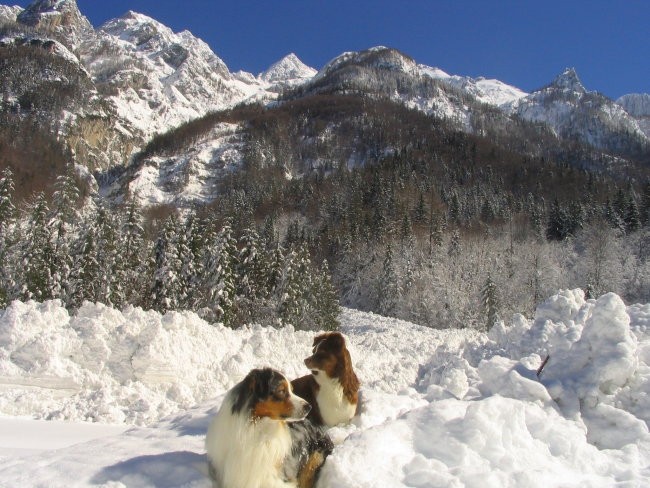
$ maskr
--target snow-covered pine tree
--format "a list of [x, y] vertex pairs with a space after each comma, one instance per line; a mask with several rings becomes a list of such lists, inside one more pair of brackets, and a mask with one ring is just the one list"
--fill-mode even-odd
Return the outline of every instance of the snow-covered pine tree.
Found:
[[200, 276], [202, 272], [202, 245], [195, 215], [192, 213], [187, 218], [179, 233], [177, 250], [180, 267], [179, 280], [179, 307], [185, 309], [192, 309], [199, 301], [199, 289]]
[[266, 296], [268, 291], [265, 288], [265, 266], [263, 253], [260, 247], [260, 237], [256, 230], [252, 227], [248, 227], [244, 231], [240, 239], [240, 249], [238, 259], [239, 273], [239, 281], [237, 293], [239, 299], [254, 301], [258, 298]]
[[314, 285], [313, 298], [315, 301], [314, 328], [316, 330], [325, 330], [329, 331], [338, 330], [340, 326], [338, 318], [340, 314], [340, 305], [337, 291], [333, 285], [327, 261], [323, 261], [318, 273], [314, 280]]
[[488, 331], [491, 329], [495, 322], [499, 320], [499, 300], [497, 287], [490, 273], [488, 276], [481, 290], [481, 305], [486, 317], [486, 327]]
[[641, 206], [640, 211], [642, 224], [650, 227], [650, 180], [645, 183], [643, 188], [643, 192], [641, 198]]
[[386, 248], [381, 272], [378, 278], [377, 287], [377, 309], [380, 314], [387, 316], [391, 316], [395, 311], [402, 291], [397, 272], [395, 267], [392, 246], [389, 242]]
[[641, 226], [641, 217], [639, 209], [633, 196], [628, 194], [628, 199], [625, 211], [624, 221], [625, 223], [625, 229], [628, 234], [637, 231]]
[[237, 279], [236, 274], [236, 258], [237, 248], [230, 224], [226, 223], [217, 233], [210, 231], [203, 256], [200, 307], [205, 311], [206, 319], [219, 321], [228, 326], [234, 325], [235, 307], [234, 303]]
[[13, 201], [14, 186], [13, 179], [13, 174], [9, 168], [5, 168], [0, 175], [0, 308], [4, 309], [7, 305], [11, 295], [11, 290], [15, 287], [15, 282], [12, 271], [11, 260], [11, 255], [15, 242], [12, 236], [12, 229], [15, 223], [16, 211]]
[[118, 281], [124, 292], [125, 302], [135, 305], [143, 305], [143, 295], [149, 275], [146, 257], [149, 254], [145, 237], [142, 215], [135, 199], [131, 199], [126, 206], [118, 243], [120, 261]]
[[283, 324], [292, 324], [296, 329], [309, 330], [311, 325], [311, 318], [309, 314], [313, 312], [310, 307], [309, 296], [313, 293], [312, 284], [312, 277], [310, 273], [310, 267], [309, 252], [304, 244], [295, 251], [291, 251], [286, 257], [280, 285], [277, 290], [278, 298], [278, 314]]
[[79, 215], [77, 209], [77, 205], [80, 195], [71, 167], [69, 167], [65, 174], [58, 176], [54, 186], [52, 216], [51, 221], [54, 233], [54, 243], [56, 283], [58, 288], [55, 292], [55, 296], [62, 299], [64, 303], [69, 303], [72, 299], [73, 292], [72, 282], [73, 262], [72, 243], [79, 221]]
[[12, 224], [16, 216], [16, 209], [13, 202], [14, 184], [12, 171], [8, 168], [5, 168], [0, 175], [0, 231], [2, 231]]
[[109, 305], [120, 305], [124, 303], [125, 299], [123, 285], [118, 279], [122, 272], [115, 273], [121, 263], [121, 258], [118, 246], [118, 235], [120, 224], [117, 219], [116, 213], [112, 212], [100, 203], [97, 206], [95, 229], [97, 242], [97, 255], [98, 275], [97, 290], [98, 294], [96, 300]]
[[53, 232], [48, 217], [50, 212], [44, 193], [39, 193], [31, 206], [31, 210], [27, 223], [26, 237], [23, 242], [22, 265], [24, 276], [23, 288], [21, 294], [23, 299], [45, 300], [54, 298], [57, 286], [54, 281], [53, 270], [55, 266], [55, 256], [53, 244]]
[[172, 213], [164, 222], [160, 230], [154, 246], [154, 268], [153, 285], [151, 289], [151, 302], [154, 309], [162, 313], [177, 309], [178, 305], [179, 289], [180, 279], [179, 281], [180, 263], [178, 256], [177, 246], [178, 240], [178, 225], [176, 216]]
[[75, 246], [74, 253], [76, 257], [74, 261], [70, 277], [71, 296], [67, 305], [75, 308], [81, 306], [84, 300], [95, 302], [99, 300], [99, 292], [98, 288], [99, 280], [98, 249], [98, 242], [96, 228], [96, 220], [93, 215], [93, 218], [87, 220], [80, 230]]

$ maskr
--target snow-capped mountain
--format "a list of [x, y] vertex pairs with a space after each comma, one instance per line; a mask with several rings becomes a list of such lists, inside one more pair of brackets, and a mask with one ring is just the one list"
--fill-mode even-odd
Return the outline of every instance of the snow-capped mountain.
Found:
[[[92, 168], [123, 164], [153, 136], [208, 113], [233, 106], [245, 100], [267, 102], [276, 98], [283, 86], [296, 86], [316, 73], [293, 55], [288, 56], [257, 77], [247, 73], [231, 74], [225, 64], [206, 43], [186, 31], [177, 33], [148, 16], [130, 11], [95, 30], [79, 10], [75, 0], [36, 0], [26, 8], [1, 6], [0, 17], [13, 24], [12, 32], [17, 34], [7, 42], [20, 45], [36, 35], [45, 42], [50, 35], [69, 49], [57, 49], [52, 55], [63, 55], [87, 73], [90, 84], [87, 98], [94, 98], [97, 103], [82, 106], [73, 100], [60, 112], [47, 114], [75, 155]], [[92, 124], [81, 127], [79, 122], [86, 120], [81, 114], [92, 115]], [[5, 96], [17, 100], [21, 95], [4, 89]], [[31, 27], [21, 36], [19, 28], [23, 25]]]
[[568, 68], [551, 83], [551, 84], [520, 99], [512, 107], [511, 112], [526, 120], [548, 124], [560, 138], [574, 139], [597, 148], [616, 152], [625, 150], [631, 146], [647, 146], [649, 140], [640, 128], [638, 123], [619, 104], [596, 92], [587, 90], [580, 80], [575, 69]]
[[53, 31], [61, 35], [65, 36], [69, 43], [76, 47], [82, 42], [84, 37], [92, 32], [93, 28], [88, 19], [82, 15], [77, 6], [76, 0], [36, 0], [30, 4], [27, 8], [18, 14], [17, 19], [20, 23], [33, 27], [37, 27]]
[[465, 76], [451, 75], [436, 67], [431, 67], [424, 65], [419, 65], [420, 73], [425, 76], [440, 80], [465, 92], [472, 95], [480, 102], [497, 107], [506, 108], [527, 95], [524, 91], [495, 79], [488, 79], [481, 77], [477, 78], [473, 78]]
[[650, 136], [650, 94], [628, 94], [618, 99], [617, 103], [623, 107], [630, 115], [636, 119], [640, 127], [649, 138]]
[[[48, 45], [49, 54], [41, 48], [39, 55], [52, 55], [55, 76], [43, 77], [36, 66], [28, 90], [21, 87], [20, 60], [16, 59], [14, 80], [4, 81], [3, 96], [23, 113], [38, 111], [50, 131], [54, 128], [77, 160], [92, 169], [124, 165], [154, 137], [210, 113], [234, 107], [243, 102], [255, 102], [265, 105], [281, 96], [296, 99], [322, 94], [351, 95], [377, 100], [386, 100], [443, 120], [457, 130], [488, 137], [511, 132], [523, 120], [551, 128], [545, 132], [558, 140], [576, 140], [599, 150], [625, 156], [643, 154], [648, 148], [648, 116], [631, 114], [630, 102], [623, 102], [626, 108], [583, 86], [574, 70], [567, 70], [548, 86], [530, 94], [498, 80], [452, 75], [438, 68], [423, 65], [398, 50], [380, 46], [357, 52], [346, 52], [336, 57], [318, 71], [302, 63], [295, 54], [289, 54], [256, 76], [243, 71], [232, 73], [207, 44], [187, 31], [176, 33], [153, 18], [131, 11], [95, 30], [79, 10], [75, 0], [36, 0], [26, 8], [0, 6], [0, 18], [11, 24], [11, 36], [1, 40], [6, 45], [28, 50]], [[64, 101], [54, 107], [38, 105], [37, 90], [48, 90], [52, 79], [65, 84]], [[201, 171], [206, 182], [215, 180], [216, 175], [208, 175], [214, 165], [203, 149], [187, 147], [187, 155], [176, 153], [177, 162], [192, 160], [192, 154], [201, 154]], [[176, 184], [158, 180], [159, 186], [148, 194], [166, 195], [165, 187], [174, 188]], [[170, 164], [162, 172], [173, 180], [173, 167], [196, 168], [196, 164]], [[223, 137], [218, 134], [210, 147], [219, 154]], [[75, 71], [76, 87], [60, 69]], [[203, 189], [198, 194], [212, 194], [212, 190]], [[65, 60], [63, 69], [57, 58]]]
[[258, 75], [258, 79], [270, 85], [278, 84], [279, 85], [293, 85], [302, 83], [312, 78], [318, 71], [304, 64], [294, 53], [291, 53], [275, 63], [267, 70]]
[[20, 6], [10, 6], [0, 5], [0, 23], [11, 22], [15, 22], [17, 17], [23, 10]]

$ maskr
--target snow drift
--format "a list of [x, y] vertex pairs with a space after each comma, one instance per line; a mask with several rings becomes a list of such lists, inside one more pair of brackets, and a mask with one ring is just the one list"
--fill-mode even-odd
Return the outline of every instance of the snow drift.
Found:
[[[517, 314], [508, 324], [499, 323], [487, 334], [469, 330], [437, 330], [346, 309], [341, 315], [342, 331], [347, 335], [355, 367], [363, 385], [361, 414], [348, 426], [329, 429], [337, 446], [322, 471], [318, 487], [456, 487], [642, 486], [650, 482], [650, 374], [649, 305], [627, 306], [612, 293], [589, 301], [580, 290], [563, 290], [539, 306], [532, 321]], [[203, 441], [209, 419], [219, 406], [225, 392], [252, 368], [266, 364], [283, 370], [290, 378], [305, 373], [302, 361], [310, 349], [313, 334], [287, 328], [278, 330], [252, 326], [237, 331], [206, 323], [193, 313], [160, 314], [135, 308], [118, 311], [96, 304], [86, 304], [72, 317], [57, 301], [14, 303], [0, 314], [0, 413], [72, 421], [94, 422], [138, 424], [121, 435], [110, 435], [58, 450], [39, 449], [37, 471], [30, 470], [35, 453], [0, 451], [0, 486], [175, 486], [210, 487], [204, 474]], [[538, 378], [536, 372], [547, 354], [551, 357]]]

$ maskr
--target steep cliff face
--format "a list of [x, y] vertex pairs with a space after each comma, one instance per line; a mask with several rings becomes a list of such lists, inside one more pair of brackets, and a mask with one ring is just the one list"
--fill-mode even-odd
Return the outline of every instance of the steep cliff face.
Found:
[[76, 0], [36, 0], [17, 15], [17, 21], [22, 24], [32, 27], [57, 33], [64, 39], [68, 41], [70, 47], [76, 47], [82, 42], [86, 36], [92, 33], [93, 29], [91, 24], [86, 17], [82, 15], [78, 8]]
[[650, 139], [650, 94], [630, 94], [622, 97], [617, 100], [617, 103], [623, 107], [627, 113], [637, 120], [640, 127]]

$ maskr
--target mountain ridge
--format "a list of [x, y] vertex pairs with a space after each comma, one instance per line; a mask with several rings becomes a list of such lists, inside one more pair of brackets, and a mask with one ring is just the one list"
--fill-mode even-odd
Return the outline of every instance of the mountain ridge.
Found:
[[[50, 32], [58, 42], [68, 43], [68, 49], [57, 49], [51, 54], [76, 64], [87, 75], [85, 99], [93, 102], [84, 106], [70, 97], [54, 111], [32, 104], [21, 104], [20, 100], [39, 97], [21, 92], [19, 77], [8, 83], [18, 89], [3, 89], [5, 99], [17, 107], [19, 118], [35, 112], [49, 119], [48, 127], [56, 127], [61, 141], [67, 144], [75, 161], [87, 165], [91, 170], [125, 166], [154, 138], [214, 112], [229, 110], [241, 104], [260, 104], [266, 107], [304, 96], [333, 94], [380, 98], [446, 121], [458, 130], [485, 137], [514, 130], [521, 120], [545, 126], [561, 143], [576, 141], [601, 154], [596, 159], [615, 161], [619, 158], [646, 158], [650, 142], [648, 117], [627, 112], [623, 106], [583, 86], [574, 68], [567, 68], [544, 88], [528, 93], [498, 80], [447, 74], [441, 69], [421, 64], [403, 52], [379, 45], [362, 51], [341, 53], [318, 70], [306, 65], [292, 52], [257, 75], [245, 72], [231, 73], [224, 61], [203, 41], [187, 31], [175, 33], [168, 27], [147, 15], [129, 11], [95, 29], [79, 10], [75, 0], [37, 0], [25, 9], [0, 6], [0, 15], [7, 17], [12, 34], [4, 44], [7, 48], [42, 43]], [[36, 73], [33, 90], [50, 81]], [[585, 167], [594, 165], [577, 161]], [[27, 28], [20, 34], [21, 25]]]

